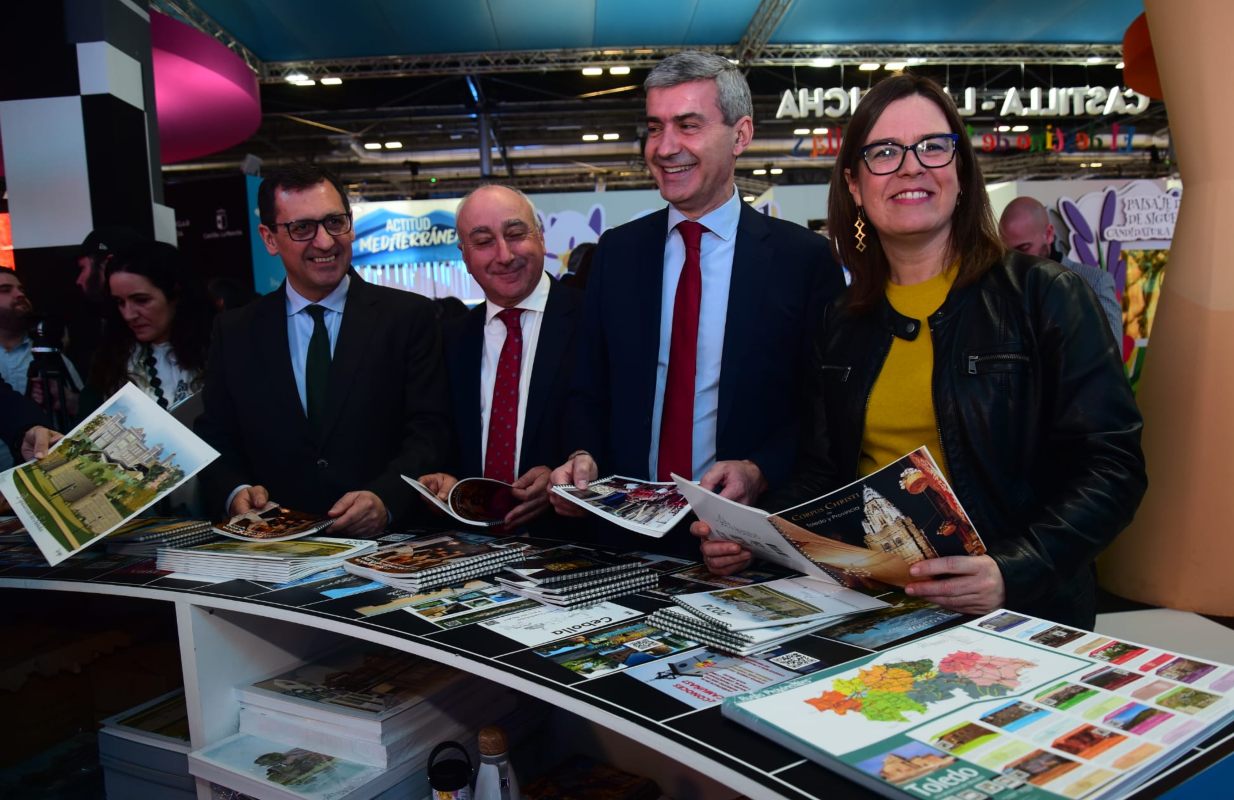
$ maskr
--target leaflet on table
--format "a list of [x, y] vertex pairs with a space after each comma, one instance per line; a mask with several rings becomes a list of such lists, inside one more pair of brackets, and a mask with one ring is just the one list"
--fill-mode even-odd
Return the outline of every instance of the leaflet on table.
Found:
[[521, 503], [514, 495], [510, 484], [498, 480], [480, 477], [465, 478], [456, 482], [447, 495], [448, 500], [444, 502], [424, 484], [403, 474], [403, 479], [440, 510], [464, 524], [488, 527], [502, 525], [506, 515]]
[[130, 382], [72, 430], [43, 457], [0, 473], [0, 489], [48, 562], [53, 565], [86, 548], [175, 489], [220, 455]]
[[541, 606], [505, 616], [498, 619], [483, 621], [478, 624], [528, 647], [532, 647], [637, 617], [641, 616], [640, 612], [612, 603], [606, 602], [579, 609], [564, 609]]
[[881, 649], [887, 645], [954, 622], [965, 615], [943, 608], [920, 598], [909, 597], [899, 592], [888, 592], [878, 596], [888, 606], [828, 624], [814, 632], [819, 636], [872, 650]]
[[728, 500], [678, 476], [673, 477], [696, 514], [713, 529], [713, 538], [739, 542], [756, 556], [818, 578], [824, 576], [851, 588], [878, 588], [886, 584], [902, 586], [909, 582], [908, 566], [920, 560], [951, 555], [981, 555], [986, 548], [927, 448], [923, 446], [862, 479], [806, 503], [772, 514]]
[[678, 655], [629, 668], [625, 673], [694, 708], [703, 708], [719, 704], [724, 698], [781, 683], [798, 674], [758, 658], [728, 655], [705, 647], [701, 647]]
[[448, 626], [447, 621], [482, 610], [494, 609], [504, 605], [516, 603], [524, 599], [513, 591], [483, 580], [466, 581], [462, 586], [449, 587], [443, 592], [429, 592], [419, 599], [403, 606], [404, 610], [420, 618], [438, 625]]
[[547, 587], [599, 576], [608, 576], [633, 570], [646, 570], [647, 566], [641, 559], [568, 545], [542, 551], [522, 560], [506, 564], [503, 569], [504, 581], [514, 585], [533, 587], [538, 586]]
[[1234, 719], [1234, 667], [1067, 627], [1002, 610], [981, 619], [773, 687], [725, 700], [723, 715], [889, 797], [995, 795], [1013, 788], [1015, 798], [1079, 797], [1092, 798], [1122, 796]]
[[691, 509], [673, 482], [655, 482], [613, 475], [590, 482], [586, 489], [579, 489], [572, 484], [555, 485], [551, 490], [573, 503], [611, 522], [644, 535], [660, 538], [676, 525]]
[[212, 528], [217, 533], [231, 538], [248, 541], [286, 541], [317, 534], [329, 527], [335, 521], [331, 518], [308, 514], [283, 507], [276, 503], [270, 502], [261, 508], [235, 515], [223, 522], [215, 523]]
[[668, 631], [651, 624], [645, 619], [639, 620], [597, 630], [588, 629], [554, 642], [535, 647], [532, 652], [586, 678], [592, 678], [656, 660], [697, 646], [697, 642], [685, 636]]
[[781, 579], [749, 586], [675, 595], [674, 602], [712, 624], [737, 631], [843, 616], [885, 607], [889, 604], [859, 592], [809, 577]]

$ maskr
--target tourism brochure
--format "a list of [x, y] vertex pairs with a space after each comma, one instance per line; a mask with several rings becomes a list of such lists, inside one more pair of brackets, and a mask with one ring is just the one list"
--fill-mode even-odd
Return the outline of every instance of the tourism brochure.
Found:
[[154, 557], [159, 547], [186, 546], [213, 540], [217, 538], [209, 523], [203, 520], [191, 520], [169, 517], [138, 517], [123, 524], [107, 535], [105, 547], [108, 553], [115, 554]]
[[483, 609], [490, 609], [510, 603], [516, 603], [524, 598], [507, 588], [482, 580], [472, 580], [455, 587], [448, 587], [444, 592], [430, 592], [422, 594], [419, 599], [401, 606], [404, 610], [424, 620], [444, 626], [448, 620]]
[[457, 482], [449, 491], [445, 502], [418, 480], [402, 475], [401, 477], [440, 510], [464, 524], [488, 527], [502, 525], [508, 513], [521, 503], [513, 494], [511, 485], [498, 480], [480, 477], [465, 478]]
[[930, 630], [954, 624], [963, 614], [943, 608], [923, 599], [910, 597], [897, 591], [879, 595], [879, 599], [887, 603], [885, 607], [833, 622], [815, 632], [819, 636], [872, 650], [879, 650], [889, 644], [919, 635]]
[[521, 596], [549, 605], [569, 608], [593, 605], [602, 601], [622, 597], [653, 588], [657, 585], [658, 575], [644, 571], [624, 574], [613, 580], [587, 583], [577, 587], [553, 587], [542, 589], [528, 587], [510, 588]]
[[250, 541], [288, 541], [320, 533], [334, 523], [333, 519], [305, 513], [283, 507], [273, 502], [268, 502], [264, 507], [235, 515], [228, 520], [214, 524], [213, 530], [219, 534], [235, 539]]
[[468, 578], [481, 577], [499, 572], [503, 564], [525, 558], [527, 545], [519, 540], [510, 540], [473, 543], [453, 534], [430, 534], [384, 547], [369, 555], [348, 560], [344, 565], [348, 572], [406, 590], [415, 591], [446, 585]]
[[0, 473], [0, 489], [50, 565], [54, 565], [94, 543], [174, 490], [219, 456], [216, 452], [132, 383], [127, 383], [49, 450], [46, 456]]
[[177, 689], [107, 718], [100, 723], [109, 734], [143, 744], [155, 744], [161, 748], [183, 753], [188, 753], [190, 738], [186, 702], [183, 689]]
[[677, 655], [673, 657], [631, 667], [626, 674], [694, 708], [704, 708], [719, 704], [724, 698], [775, 685], [798, 676], [798, 674], [761, 658], [728, 655], [706, 647], [700, 647]]
[[541, 606], [491, 620], [482, 621], [478, 624], [528, 647], [532, 647], [641, 616], [640, 612], [613, 603], [605, 602], [585, 608], [571, 610]]
[[676, 604], [710, 624], [736, 631], [841, 617], [888, 606], [885, 602], [856, 591], [809, 577], [781, 579], [748, 586], [674, 595]]
[[663, 628], [692, 638], [701, 643], [734, 655], [749, 655], [787, 642], [825, 626], [830, 620], [826, 618], [804, 622], [734, 631], [706, 622], [701, 618], [675, 605], [659, 609], [648, 616], [648, 622]]
[[158, 552], [158, 568], [169, 571], [230, 578], [240, 578], [279, 584], [297, 580], [308, 575], [334, 568], [346, 559], [372, 551], [376, 545], [370, 540], [321, 537], [307, 537], [291, 541], [259, 542], [225, 540], [184, 547], [161, 548]]
[[738, 542], [757, 557], [803, 573], [854, 588], [881, 588], [887, 585], [904, 586], [909, 582], [908, 566], [917, 561], [951, 555], [982, 555], [986, 548], [927, 448], [923, 446], [871, 474], [823, 496], [773, 514], [729, 500], [679, 476], [673, 477], [696, 515], [711, 527], [713, 539]]
[[1109, 798], [1122, 797], [1234, 718], [1234, 667], [1107, 637], [1007, 611], [998, 611], [968, 623], [781, 684], [725, 700], [721, 712], [728, 718], [887, 797], [942, 797], [1012, 796], [1016, 798]]
[[552, 491], [590, 512], [627, 529], [656, 538], [662, 537], [680, 521], [691, 509], [674, 482], [654, 482], [614, 475], [591, 481], [585, 490], [570, 484], [555, 485]]
[[564, 545], [542, 551], [522, 560], [506, 564], [498, 580], [513, 586], [526, 587], [543, 587], [562, 584], [574, 584], [581, 580], [633, 571], [647, 571], [649, 567], [646, 562], [638, 558], [570, 545]]
[[593, 678], [663, 658], [697, 646], [697, 641], [657, 627], [643, 619], [598, 630], [585, 630], [558, 641], [533, 648], [534, 653], [585, 678]]

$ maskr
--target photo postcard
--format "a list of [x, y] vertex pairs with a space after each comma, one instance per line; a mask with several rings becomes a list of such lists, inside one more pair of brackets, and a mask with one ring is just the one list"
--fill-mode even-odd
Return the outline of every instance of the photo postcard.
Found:
[[690, 510], [689, 504], [674, 482], [655, 482], [613, 475], [590, 482], [586, 489], [579, 489], [572, 484], [555, 485], [552, 491], [586, 510], [622, 527], [656, 538], [662, 537], [680, 521]]
[[49, 563], [53, 565], [86, 548], [174, 490], [219, 456], [217, 452], [131, 383], [124, 386], [52, 448], [46, 456], [0, 473], [0, 489]]

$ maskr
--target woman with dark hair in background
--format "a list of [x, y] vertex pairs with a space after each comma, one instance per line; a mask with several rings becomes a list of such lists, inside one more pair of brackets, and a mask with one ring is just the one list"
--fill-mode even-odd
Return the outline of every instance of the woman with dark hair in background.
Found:
[[[929, 559], [912, 565], [906, 593], [961, 612], [979, 614], [1004, 606], [1090, 629], [1095, 619], [1094, 558], [1132, 519], [1147, 483], [1140, 443], [1141, 419], [1097, 300], [1079, 276], [1051, 262], [1004, 249], [999, 239], [975, 153], [952, 100], [934, 81], [905, 73], [877, 83], [861, 101], [844, 136], [830, 189], [828, 216], [840, 260], [852, 273], [852, 287], [825, 310], [816, 339], [810, 438], [806, 439], [796, 481], [777, 499], [776, 508], [806, 500], [871, 473], [925, 443], [986, 543], [987, 554]], [[704, 542], [703, 552], [711, 570], [727, 574], [745, 567], [750, 555], [732, 542]], [[695, 523], [695, 535], [708, 535], [706, 524]]]
[[147, 242], [128, 249], [106, 265], [105, 289], [112, 302], [106, 321], [103, 339], [94, 358], [88, 387], [93, 390], [95, 406], [130, 380], [165, 408], [177, 405], [201, 389], [213, 313], [200, 278], [188, 269], [176, 248], [163, 242]]

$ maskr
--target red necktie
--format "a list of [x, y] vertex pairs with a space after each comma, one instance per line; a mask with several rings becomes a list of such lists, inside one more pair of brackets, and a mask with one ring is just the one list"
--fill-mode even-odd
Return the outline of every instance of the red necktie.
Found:
[[671, 480], [670, 472], [693, 479], [692, 447], [698, 328], [701, 291], [700, 243], [705, 227], [696, 221], [684, 220], [676, 226], [684, 242], [686, 255], [676, 291], [673, 313], [668, 366], [660, 433], [657, 479], [663, 481]]
[[484, 467], [484, 477], [512, 483], [516, 477], [515, 457], [520, 391], [520, 375], [523, 344], [520, 320], [522, 309], [505, 309], [496, 315], [506, 326], [506, 336], [498, 361], [490, 410], [488, 433]]

